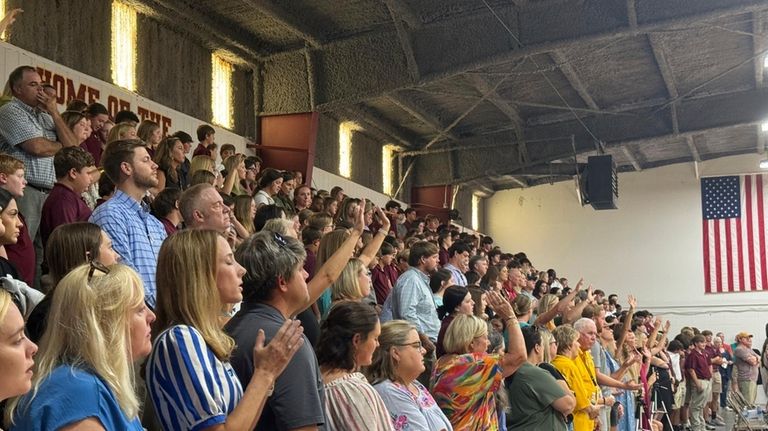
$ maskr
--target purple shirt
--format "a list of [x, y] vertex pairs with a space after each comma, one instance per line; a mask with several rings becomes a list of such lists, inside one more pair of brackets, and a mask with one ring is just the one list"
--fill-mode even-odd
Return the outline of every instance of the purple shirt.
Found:
[[47, 243], [47, 240], [53, 230], [60, 225], [76, 222], [87, 221], [91, 215], [92, 211], [86, 204], [81, 196], [68, 187], [59, 183], [55, 183], [42, 208], [40, 228], [42, 236], [43, 244]]

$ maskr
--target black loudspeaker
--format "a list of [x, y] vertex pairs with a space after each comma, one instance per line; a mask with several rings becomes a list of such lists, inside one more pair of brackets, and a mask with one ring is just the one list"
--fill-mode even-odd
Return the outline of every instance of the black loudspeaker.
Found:
[[460, 220], [461, 218], [458, 210], [456, 209], [451, 209], [449, 212], [449, 219], [453, 221], [454, 220]]
[[614, 164], [611, 155], [602, 155], [598, 156], [589, 156], [586, 170], [584, 174], [585, 180], [585, 186], [583, 191], [584, 204], [589, 204], [596, 210], [617, 209], [618, 189], [618, 178]]

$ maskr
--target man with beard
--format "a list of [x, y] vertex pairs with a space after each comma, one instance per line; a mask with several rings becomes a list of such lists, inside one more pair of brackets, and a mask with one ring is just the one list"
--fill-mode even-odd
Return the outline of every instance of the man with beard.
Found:
[[158, 166], [152, 160], [143, 142], [139, 140], [119, 140], [108, 144], [102, 156], [102, 162], [105, 174], [114, 182], [116, 189], [113, 197], [95, 209], [90, 218], [91, 222], [100, 226], [113, 241], [113, 248], [121, 257], [121, 262], [135, 269], [140, 275], [144, 285], [146, 303], [154, 308], [156, 296], [155, 274], [160, 247], [167, 235], [162, 223], [150, 214], [148, 205], [142, 202], [149, 190], [158, 185], [157, 170]]
[[432, 342], [436, 342], [441, 323], [437, 315], [431, 289], [429, 285], [429, 275], [437, 269], [438, 263], [438, 248], [435, 244], [425, 241], [418, 241], [411, 246], [408, 259], [409, 268], [398, 279], [390, 295], [385, 302], [382, 313], [382, 321], [397, 319], [405, 320], [415, 325], [419, 333], [426, 335]]

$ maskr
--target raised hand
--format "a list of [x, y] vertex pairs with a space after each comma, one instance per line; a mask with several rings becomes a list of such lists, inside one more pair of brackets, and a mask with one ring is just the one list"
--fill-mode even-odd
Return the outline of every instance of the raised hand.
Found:
[[501, 295], [497, 292], [491, 291], [487, 292], [488, 306], [497, 314], [503, 319], [501, 320], [507, 320], [516, 317], [512, 308], [509, 302]]
[[260, 370], [270, 374], [276, 378], [281, 374], [295, 354], [304, 342], [303, 333], [303, 328], [298, 320], [287, 320], [281, 327], [269, 343], [265, 346], [265, 336], [264, 331], [260, 329], [256, 337], [253, 353], [253, 358], [254, 370]]
[[354, 220], [354, 224], [353, 229], [357, 231], [361, 234], [365, 228], [365, 222], [364, 211], [367, 201], [366, 199], [362, 199], [359, 205], [355, 209]]
[[635, 296], [630, 294], [628, 297], [628, 303], [631, 309], [633, 310], [637, 308], [637, 300]]
[[385, 234], [389, 232], [389, 229], [391, 224], [390, 220], [382, 210], [379, 206], [374, 206], [374, 210], [375, 214], [379, 221], [381, 225], [381, 229], [385, 232]]

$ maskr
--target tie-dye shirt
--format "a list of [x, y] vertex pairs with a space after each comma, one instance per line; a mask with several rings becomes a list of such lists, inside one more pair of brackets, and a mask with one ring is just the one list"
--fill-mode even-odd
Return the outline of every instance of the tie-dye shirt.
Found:
[[495, 431], [499, 429], [495, 398], [495, 394], [500, 388], [503, 382], [503, 373], [500, 354], [475, 353], [459, 355], [446, 355], [440, 358], [434, 365], [431, 380], [431, 391], [435, 400], [448, 418], [456, 430], [487, 431]]

